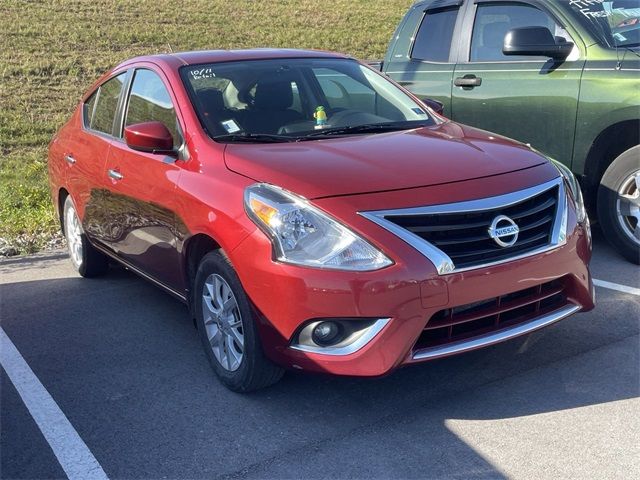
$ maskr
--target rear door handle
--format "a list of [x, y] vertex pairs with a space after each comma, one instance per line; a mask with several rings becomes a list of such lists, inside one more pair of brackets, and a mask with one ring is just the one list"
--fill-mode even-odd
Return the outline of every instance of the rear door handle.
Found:
[[465, 88], [473, 88], [482, 84], [482, 78], [478, 77], [474, 75], [466, 75], [462, 77], [457, 77], [454, 81], [454, 85]]
[[76, 159], [70, 154], [66, 154], [64, 158], [65, 158], [65, 161], [71, 165], [72, 165], [76, 163]]
[[121, 173], [116, 170], [112, 169], [109, 169], [108, 172], [107, 171], [109, 177], [114, 180], [119, 181], [123, 179], [124, 177]]

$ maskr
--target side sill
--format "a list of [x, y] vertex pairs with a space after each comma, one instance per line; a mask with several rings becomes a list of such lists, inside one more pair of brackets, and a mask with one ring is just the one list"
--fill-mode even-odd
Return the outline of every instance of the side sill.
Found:
[[109, 250], [95, 243], [91, 242], [91, 245], [105, 255], [119, 263], [127, 269], [130, 270], [139, 276], [155, 285], [184, 303], [188, 305], [187, 295], [182, 294], [170, 287], [150, 276], [128, 262], [119, 257]]

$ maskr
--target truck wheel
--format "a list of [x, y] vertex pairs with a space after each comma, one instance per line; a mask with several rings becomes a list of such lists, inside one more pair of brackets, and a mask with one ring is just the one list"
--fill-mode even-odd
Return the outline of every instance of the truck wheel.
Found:
[[633, 263], [640, 264], [640, 146], [635, 146], [617, 157], [604, 173], [598, 191], [598, 218], [605, 236], [610, 243], [626, 258]]
[[213, 251], [204, 256], [197, 271], [194, 286], [193, 304], [199, 335], [210, 363], [221, 382], [230, 390], [243, 393], [264, 388], [277, 382], [283, 376], [283, 370], [269, 361], [264, 355], [257, 329], [255, 315], [238, 277], [227, 258], [221, 252]]
[[108, 269], [108, 258], [103, 254], [94, 248], [89, 242], [87, 238], [70, 196], [67, 196], [63, 209], [63, 225], [70, 259], [79, 274], [84, 277], [96, 277], [105, 274]]

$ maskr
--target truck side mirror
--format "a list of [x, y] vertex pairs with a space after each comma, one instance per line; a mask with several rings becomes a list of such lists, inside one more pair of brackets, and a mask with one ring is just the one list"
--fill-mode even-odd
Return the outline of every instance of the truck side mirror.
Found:
[[568, 42], [557, 42], [555, 38], [547, 27], [522, 27], [509, 30], [505, 36], [503, 47], [503, 55], [543, 56], [550, 57], [556, 60], [565, 60], [572, 50], [575, 44]]
[[438, 114], [443, 116], [444, 107], [443, 103], [440, 102], [436, 100], [428, 98], [426, 98], [422, 100], [426, 105]]

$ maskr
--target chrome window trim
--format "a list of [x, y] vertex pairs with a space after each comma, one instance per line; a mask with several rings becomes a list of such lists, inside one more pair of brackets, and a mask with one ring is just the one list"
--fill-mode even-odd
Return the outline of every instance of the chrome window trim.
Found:
[[447, 345], [423, 348], [415, 351], [412, 356], [412, 360], [430, 360], [439, 358], [468, 351], [502, 342], [537, 330], [552, 324], [565, 318], [579, 311], [581, 307], [574, 304], [568, 304], [568, 305], [525, 323], [504, 329], [478, 337], [453, 343]]
[[365, 332], [361, 335], [351, 344], [339, 347], [318, 347], [296, 344], [292, 344], [290, 347], [291, 349], [310, 353], [337, 356], [342, 356], [354, 353], [360, 350], [378, 335], [389, 322], [392, 318], [380, 318], [367, 328]]
[[[453, 203], [400, 209], [357, 212], [362, 216], [377, 224], [397, 236], [417, 250], [434, 264], [439, 275], [455, 273], [492, 266], [524, 258], [546, 252], [556, 248], [566, 243], [567, 233], [567, 196], [562, 176], [533, 187], [502, 195], [474, 200]], [[505, 259], [463, 268], [456, 268], [454, 263], [447, 254], [432, 244], [406, 229], [390, 221], [386, 217], [413, 215], [426, 215], [460, 213], [489, 210], [511, 206], [544, 192], [558, 186], [558, 203], [551, 236], [551, 242], [547, 245], [531, 251]]]

